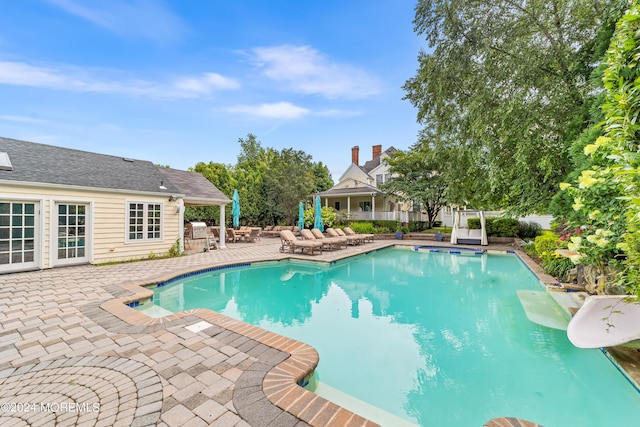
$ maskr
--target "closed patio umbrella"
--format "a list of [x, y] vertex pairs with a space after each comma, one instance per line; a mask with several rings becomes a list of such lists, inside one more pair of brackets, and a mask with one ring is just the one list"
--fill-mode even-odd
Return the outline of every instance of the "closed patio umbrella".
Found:
[[315, 211], [315, 215], [314, 228], [318, 229], [322, 232], [324, 232], [324, 226], [323, 221], [321, 215], [322, 211], [321, 210], [321, 200], [319, 194], [317, 197], [316, 195]]
[[235, 189], [232, 198], [232, 207], [233, 223], [233, 227], [235, 228], [239, 227], [240, 207], [239, 199], [239, 195], [237, 189]]
[[301, 231], [304, 227], [304, 207], [302, 202], [300, 202], [299, 205], [299, 212], [298, 227]]

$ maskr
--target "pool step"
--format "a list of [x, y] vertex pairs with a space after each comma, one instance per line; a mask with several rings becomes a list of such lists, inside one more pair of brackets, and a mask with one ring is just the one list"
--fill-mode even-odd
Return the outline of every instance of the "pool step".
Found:
[[419, 426], [370, 404], [319, 381], [316, 378], [314, 382], [314, 393], [368, 419], [383, 426], [404, 427], [419, 427]]
[[525, 312], [527, 317], [531, 322], [554, 329], [567, 330], [569, 320], [566, 315], [556, 301], [545, 291], [519, 290], [517, 292], [521, 304]]

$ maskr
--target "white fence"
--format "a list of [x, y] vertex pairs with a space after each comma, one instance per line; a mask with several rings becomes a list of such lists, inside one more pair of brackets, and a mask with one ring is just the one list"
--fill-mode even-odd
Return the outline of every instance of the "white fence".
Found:
[[418, 212], [392, 211], [386, 211], [382, 212], [378, 211], [374, 212], [368, 211], [359, 211], [355, 212], [351, 212], [347, 220], [388, 220], [404, 222], [415, 221], [427, 221], [427, 215]]
[[[349, 220], [390, 220], [403, 222], [418, 221], [427, 221], [427, 215], [419, 212], [391, 211], [377, 212], [365, 211], [352, 211], [347, 218]], [[538, 224], [544, 229], [550, 229], [553, 215], [529, 215], [516, 219], [526, 222], [533, 222]], [[453, 210], [444, 208], [441, 212], [436, 220], [441, 221], [444, 226], [453, 227]], [[479, 218], [477, 211], [463, 211], [461, 213], [461, 219], [460, 228], [467, 228], [467, 218]], [[502, 211], [485, 211], [485, 217], [502, 217], [505, 213]]]

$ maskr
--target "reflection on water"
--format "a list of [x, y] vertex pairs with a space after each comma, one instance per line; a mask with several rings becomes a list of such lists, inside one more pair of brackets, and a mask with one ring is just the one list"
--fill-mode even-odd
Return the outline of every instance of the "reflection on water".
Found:
[[[563, 332], [542, 327], [527, 320], [515, 292], [520, 289], [540, 289], [539, 283], [518, 259], [510, 256], [464, 255], [388, 250], [329, 266], [294, 262], [260, 265], [190, 277], [156, 290], [155, 303], [173, 312], [194, 308], [208, 308], [313, 345], [320, 354], [319, 377], [322, 382], [391, 413], [424, 426], [480, 425], [492, 417], [513, 416], [532, 420], [544, 425], [632, 425], [640, 399], [637, 393], [598, 351], [580, 350], [571, 346]], [[607, 389], [606, 395], [594, 391]]]

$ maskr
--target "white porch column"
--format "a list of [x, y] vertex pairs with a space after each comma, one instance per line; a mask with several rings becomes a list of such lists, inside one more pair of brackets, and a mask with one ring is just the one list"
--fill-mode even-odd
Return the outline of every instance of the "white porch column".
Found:
[[328, 208], [328, 198], [329, 197], [325, 198], [325, 207]]
[[225, 249], [226, 234], [225, 223], [226, 222], [225, 217], [225, 205], [221, 205], [220, 208], [220, 243], [219, 248], [221, 249]]
[[350, 218], [351, 213], [350, 212], [350, 197], [348, 194], [347, 199], [347, 218]]
[[375, 218], [375, 194], [372, 194], [372, 214], [371, 219], [374, 220]]

